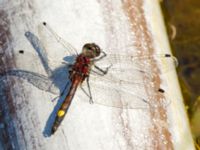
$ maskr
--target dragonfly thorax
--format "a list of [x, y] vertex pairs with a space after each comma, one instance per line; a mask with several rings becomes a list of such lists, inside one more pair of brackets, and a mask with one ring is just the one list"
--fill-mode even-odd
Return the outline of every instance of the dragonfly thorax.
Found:
[[87, 57], [82, 54], [80, 54], [76, 59], [76, 60], [72, 68], [72, 71], [75, 73], [80, 75], [84, 77], [88, 76], [88, 75], [90, 71], [91, 62], [90, 58]]
[[82, 51], [82, 53], [85, 57], [92, 58], [98, 57], [100, 55], [101, 51], [100, 47], [96, 44], [94, 43], [87, 43], [83, 46]]

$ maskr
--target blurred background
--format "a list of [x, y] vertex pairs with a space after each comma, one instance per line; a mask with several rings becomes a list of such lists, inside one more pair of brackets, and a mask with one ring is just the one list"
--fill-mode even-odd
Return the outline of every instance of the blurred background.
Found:
[[174, 55], [178, 58], [179, 62], [178, 72], [179, 80], [182, 89], [183, 97], [184, 95], [185, 104], [190, 122], [192, 132], [195, 142], [196, 148], [200, 150], [200, 76], [199, 78], [200, 72], [200, 50], [199, 52], [200, 46], [200, 0], [162, 0], [161, 5], [168, 33], [169, 39]]

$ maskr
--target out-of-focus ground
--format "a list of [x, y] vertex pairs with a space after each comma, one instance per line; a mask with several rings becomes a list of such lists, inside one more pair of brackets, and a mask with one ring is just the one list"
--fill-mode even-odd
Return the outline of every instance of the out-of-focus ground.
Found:
[[186, 107], [188, 111], [188, 115], [190, 119], [191, 124], [191, 128], [195, 139], [196, 139], [198, 144], [200, 144], [199, 140], [200, 132], [200, 77], [199, 79], [200, 71], [200, 14], [200, 0], [174, 0], [176, 1], [163, 0], [161, 4], [164, 14], [166, 24], [168, 31], [169, 38], [173, 52], [178, 59], [179, 63], [178, 73], [185, 101]]

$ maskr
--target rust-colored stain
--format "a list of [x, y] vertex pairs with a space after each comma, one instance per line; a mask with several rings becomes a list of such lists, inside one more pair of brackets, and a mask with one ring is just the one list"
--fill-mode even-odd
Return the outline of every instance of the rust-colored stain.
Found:
[[[154, 72], [153, 73], [154, 75], [151, 80], [154, 81], [155, 85], [155, 89], [150, 89], [149, 87], [145, 87], [150, 99], [152, 104], [156, 104], [159, 106], [150, 108], [151, 122], [152, 125], [149, 130], [150, 132], [152, 141], [149, 141], [153, 144], [147, 149], [173, 149], [173, 143], [172, 145], [171, 135], [168, 128], [166, 109], [166, 106], [159, 104], [162, 104], [162, 100], [165, 99], [162, 95], [157, 92], [160, 86], [161, 81], [159, 75], [159, 69], [158, 69]], [[137, 40], [135, 45], [134, 43], [134, 45], [141, 53], [141, 55], [145, 54], [146, 55], [154, 55], [154, 50], [153, 39], [151, 34], [148, 28], [144, 13], [143, 6], [143, 1], [141, 0], [126, 0], [128, 1], [123, 1], [123, 5], [124, 11], [130, 19], [130, 23], [132, 24], [131, 28], [134, 33]], [[158, 68], [156, 62], [153, 62], [150, 67], [153, 68]], [[144, 80], [147, 80], [147, 77], [144, 77]]]
[[[115, 34], [116, 30], [116, 28], [113, 22], [114, 22], [115, 18], [116, 20], [115, 16], [112, 15], [112, 12], [115, 11], [113, 4], [109, 1], [100, 0], [97, 2], [99, 2], [102, 9], [102, 12], [105, 25], [106, 35], [106, 40], [107, 44], [105, 44], [109, 47], [116, 46], [119, 41], [115, 39], [113, 39], [113, 34]], [[127, 123], [128, 119], [128, 117], [126, 121], [122, 116], [121, 118], [121, 116], [123, 112], [123, 110], [119, 112], [119, 121], [121, 125], [121, 133], [123, 137], [126, 142], [125, 146], [126, 145], [128, 149], [134, 149], [134, 145], [132, 141], [132, 128], [131, 128], [129, 123]], [[128, 115], [127, 113], [126, 115]]]
[[[160, 85], [161, 81], [159, 75], [159, 70], [156, 61], [153, 61], [150, 65], [151, 70], [154, 71], [151, 80], [154, 84], [154, 87], [150, 87], [146, 86], [145, 88], [149, 98], [152, 105], [156, 105], [159, 107], [151, 107], [149, 110], [151, 121], [151, 125], [149, 128], [149, 133], [147, 133], [147, 137], [149, 135], [151, 136], [146, 140], [150, 143], [151, 147], [145, 147], [148, 149], [173, 149], [173, 146], [170, 132], [169, 132], [167, 119], [166, 106], [163, 102], [165, 98], [162, 94], [158, 92]], [[133, 43], [139, 52], [140, 51], [141, 56], [144, 55], [154, 55], [154, 50], [153, 39], [151, 34], [148, 28], [144, 13], [143, 6], [143, 1], [139, 0], [129, 0], [125, 1], [121, 1], [122, 3], [124, 12], [129, 19], [131, 29], [134, 33], [135, 39]], [[108, 44], [106, 45], [113, 45], [117, 44], [115, 39], [113, 41], [112, 35], [115, 31], [114, 25], [112, 21], [115, 19], [112, 13], [114, 11], [114, 7], [112, 2], [99, 1], [100, 4], [103, 10], [103, 18], [106, 25], [106, 30], [107, 32], [106, 37]], [[125, 132], [124, 136], [126, 143], [130, 148], [134, 149], [134, 145], [131, 141], [129, 131], [131, 132], [131, 128], [128, 124], [124, 122], [123, 118], [121, 118], [121, 122], [124, 127], [127, 131]], [[150, 82], [148, 77], [143, 76], [144, 80], [149, 81], [144, 83]]]

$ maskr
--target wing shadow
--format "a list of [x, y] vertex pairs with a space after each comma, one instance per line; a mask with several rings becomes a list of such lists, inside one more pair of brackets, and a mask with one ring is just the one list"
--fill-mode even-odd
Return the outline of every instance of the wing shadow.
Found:
[[[69, 66], [67, 65], [62, 65], [53, 70], [49, 67], [47, 56], [44, 48], [37, 36], [32, 33], [28, 30], [25, 34], [25, 36], [28, 40], [36, 52], [41, 62], [41, 64], [44, 68], [47, 75], [47, 76], [37, 73], [29, 71], [18, 69], [9, 70], [0, 74], [0, 82], [7, 78], [9, 76], [13, 76], [21, 78], [25, 80], [39, 89], [45, 91], [49, 92], [53, 94], [57, 94], [58, 95], [63, 92], [64, 88], [68, 85], [65, 91], [63, 96], [58, 98], [58, 101], [52, 112], [49, 117], [44, 128], [43, 135], [46, 137], [51, 135], [51, 128], [55, 119], [56, 115], [56, 114], [62, 103], [67, 93], [70, 86], [69, 73]], [[67, 56], [62, 59], [66, 61], [72, 64], [75, 58], [75, 55], [71, 56]], [[21, 52], [22, 51], [18, 52], [21, 53]], [[23, 54], [24, 53], [20, 54], [23, 55]]]
[[[28, 32], [25, 33], [26, 38], [27, 38], [33, 47], [35, 49], [48, 76], [53, 82], [53, 86], [54, 85], [59, 88], [60, 93], [64, 93], [65, 94], [61, 96], [63, 97], [59, 97], [58, 101], [52, 112], [49, 117], [47, 121], [43, 131], [43, 135], [46, 137], [51, 136], [51, 131], [56, 115], [57, 112], [62, 104], [62, 103], [64, 100], [64, 98], [67, 94], [71, 83], [70, 82], [68, 77], [69, 75], [69, 66], [65, 65], [61, 67], [59, 67], [52, 71], [53, 70], [49, 67], [48, 62], [47, 56], [44, 48], [37, 37], [32, 33], [28, 31]], [[75, 55], [71, 56], [67, 56], [62, 59], [66, 61], [72, 65], [75, 59]], [[48, 88], [51, 90], [54, 88]], [[68, 87], [65, 89], [66, 85]], [[64, 83], [66, 84], [63, 84]], [[63, 91], [64, 90], [66, 91]]]

